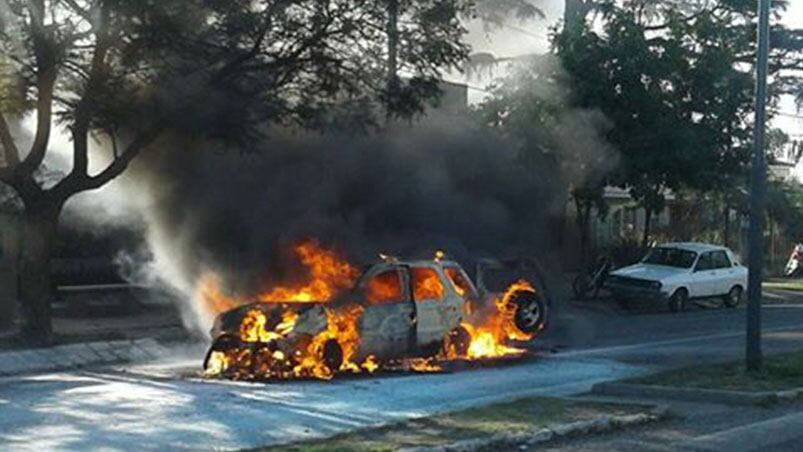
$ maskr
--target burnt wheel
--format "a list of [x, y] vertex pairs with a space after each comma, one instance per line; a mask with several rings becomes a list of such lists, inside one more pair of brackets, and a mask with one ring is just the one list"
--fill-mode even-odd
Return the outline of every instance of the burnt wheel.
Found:
[[468, 331], [463, 326], [458, 326], [449, 332], [443, 340], [443, 353], [447, 358], [460, 357], [466, 356], [471, 342], [471, 337]]
[[239, 348], [241, 345], [239, 338], [232, 335], [222, 335], [215, 339], [206, 354], [203, 364], [203, 369], [207, 371], [210, 358], [214, 352], [227, 352]]
[[335, 339], [329, 339], [322, 345], [320, 352], [322, 361], [332, 373], [336, 373], [340, 368], [343, 362], [343, 349]]
[[547, 313], [546, 305], [537, 293], [529, 291], [519, 291], [514, 294], [511, 301], [515, 305], [514, 322], [515, 326], [522, 332], [528, 334], [533, 334], [541, 330], [545, 326]]

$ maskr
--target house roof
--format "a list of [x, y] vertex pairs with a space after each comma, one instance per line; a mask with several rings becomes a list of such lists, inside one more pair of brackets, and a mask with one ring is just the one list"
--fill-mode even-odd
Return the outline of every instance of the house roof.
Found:
[[721, 250], [727, 249], [723, 246], [710, 244], [699, 242], [671, 242], [673, 243], [660, 244], [659, 247], [669, 247], [678, 248], [699, 253], [708, 251]]

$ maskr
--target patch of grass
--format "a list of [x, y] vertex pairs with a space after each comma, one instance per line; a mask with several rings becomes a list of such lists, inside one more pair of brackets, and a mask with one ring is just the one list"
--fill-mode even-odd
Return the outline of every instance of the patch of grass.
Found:
[[745, 368], [743, 362], [738, 362], [689, 367], [664, 372], [626, 381], [632, 383], [665, 386], [754, 391], [775, 391], [803, 387], [803, 352], [790, 353], [770, 356], [765, 358], [763, 369], [757, 372], [748, 372]]
[[549, 425], [591, 419], [604, 415], [618, 415], [634, 413], [638, 410], [632, 406], [584, 402], [544, 397], [534, 397], [468, 409], [451, 413], [410, 420], [385, 426], [338, 435], [328, 439], [307, 441], [294, 444], [263, 449], [267, 451], [279, 451], [318, 452], [329, 451], [382, 452], [407, 447], [436, 446], [449, 444], [462, 439], [482, 437], [504, 431], [509, 432], [534, 430]]
[[774, 278], [763, 282], [762, 288], [767, 289], [785, 290], [799, 292], [803, 293], [803, 279], [790, 279]]

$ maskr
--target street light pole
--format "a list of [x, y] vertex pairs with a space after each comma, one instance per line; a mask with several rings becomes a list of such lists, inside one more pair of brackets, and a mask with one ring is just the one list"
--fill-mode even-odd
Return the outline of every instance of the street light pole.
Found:
[[749, 259], [748, 296], [746, 330], [746, 366], [748, 370], [759, 370], [762, 366], [761, 335], [761, 308], [763, 269], [763, 234], [766, 184], [765, 137], [767, 82], [769, 43], [769, 17], [771, 0], [759, 0], [758, 40], [757, 51], [756, 79], [755, 121], [753, 137], [753, 147], [750, 200], [749, 251]]

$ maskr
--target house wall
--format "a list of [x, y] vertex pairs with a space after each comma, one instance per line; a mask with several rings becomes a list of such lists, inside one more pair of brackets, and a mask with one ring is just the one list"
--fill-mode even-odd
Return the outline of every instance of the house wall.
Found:
[[12, 325], [17, 315], [18, 303], [18, 270], [17, 266], [20, 249], [19, 245], [20, 233], [20, 224], [18, 216], [14, 214], [0, 212], [0, 329], [4, 329]]

